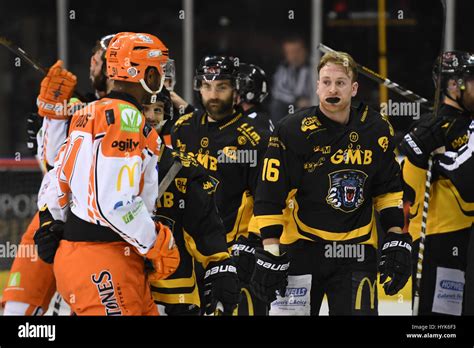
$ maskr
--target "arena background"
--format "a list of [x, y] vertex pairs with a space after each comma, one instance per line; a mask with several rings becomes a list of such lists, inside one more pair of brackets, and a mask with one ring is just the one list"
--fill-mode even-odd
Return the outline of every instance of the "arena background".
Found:
[[[305, 40], [311, 55], [310, 60], [313, 66], [320, 54], [314, 49], [319, 41], [335, 49], [349, 52], [359, 63], [376, 71], [384, 70], [384, 55], [379, 53], [383, 41], [386, 45], [386, 72], [390, 79], [429, 99], [433, 99], [434, 91], [431, 74], [431, 66], [440, 48], [442, 13], [440, 2], [432, 0], [242, 0], [234, 1], [212, 0], [162, 0], [154, 2], [140, 0], [130, 1], [116, 0], [96, 1], [62, 0], [34, 1], [0, 1], [0, 35], [8, 38], [45, 66], [51, 66], [59, 56], [67, 62], [67, 67], [78, 76], [78, 91], [91, 92], [88, 71], [91, 50], [96, 40], [104, 35], [121, 31], [140, 31], [153, 33], [164, 41], [177, 65], [177, 92], [192, 102], [193, 96], [189, 82], [195, 65], [203, 55], [214, 53], [238, 56], [243, 61], [260, 65], [266, 71], [271, 84], [271, 77], [282, 58], [281, 43], [284, 37], [298, 35]], [[37, 192], [41, 178], [39, 168], [26, 147], [26, 114], [36, 110], [35, 102], [42, 76], [24, 61], [20, 60], [5, 48], [0, 48], [0, 250], [0, 296], [8, 276], [8, 270], [13, 259], [7, 248], [18, 243], [35, 210]], [[471, 0], [448, 0], [448, 33], [445, 48], [472, 51], [471, 31], [460, 23], [469, 23], [474, 4]], [[404, 100], [391, 92], [385, 97], [376, 83], [361, 75], [358, 98], [379, 109], [381, 102]], [[390, 299], [381, 295], [381, 313], [410, 314], [411, 283], [400, 294]], [[392, 116], [391, 121], [400, 136], [413, 121], [412, 117]]]

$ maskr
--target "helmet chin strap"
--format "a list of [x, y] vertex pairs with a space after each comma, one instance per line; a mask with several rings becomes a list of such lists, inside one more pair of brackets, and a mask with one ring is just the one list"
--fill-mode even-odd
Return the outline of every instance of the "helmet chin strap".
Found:
[[157, 100], [157, 94], [160, 93], [164, 85], [165, 78], [164, 74], [162, 75], [160, 79], [160, 85], [158, 90], [154, 91], [147, 85], [143, 78], [139, 81], [144, 90], [150, 94], [151, 94], [150, 100], [149, 104], [152, 104], [156, 102]]

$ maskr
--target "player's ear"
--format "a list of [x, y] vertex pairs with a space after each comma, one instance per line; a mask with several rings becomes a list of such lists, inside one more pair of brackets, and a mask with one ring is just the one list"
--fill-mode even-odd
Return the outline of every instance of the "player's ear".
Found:
[[358, 82], [354, 82], [353, 84], [352, 82], [352, 89], [351, 96], [354, 97], [357, 95], [358, 87]]

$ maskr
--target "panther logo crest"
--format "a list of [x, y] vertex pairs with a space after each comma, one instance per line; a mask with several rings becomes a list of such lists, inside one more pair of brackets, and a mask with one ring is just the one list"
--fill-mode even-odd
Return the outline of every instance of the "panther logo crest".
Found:
[[341, 170], [328, 174], [330, 187], [325, 201], [335, 209], [338, 209], [348, 213], [354, 211], [362, 205], [364, 201], [363, 191], [365, 182], [368, 176], [366, 173], [356, 170]]

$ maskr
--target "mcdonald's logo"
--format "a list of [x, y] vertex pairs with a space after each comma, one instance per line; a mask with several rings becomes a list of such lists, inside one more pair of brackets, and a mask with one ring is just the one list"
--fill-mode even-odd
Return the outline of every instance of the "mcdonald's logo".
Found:
[[376, 279], [372, 284], [368, 277], [364, 277], [359, 284], [356, 295], [355, 306], [356, 311], [361, 309], [362, 291], [364, 287], [365, 281], [369, 285], [370, 301], [370, 308], [373, 309], [375, 308], [375, 297], [376, 283]]
[[131, 168], [127, 165], [122, 166], [119, 172], [117, 181], [116, 186], [117, 191], [121, 191], [122, 177], [122, 176], [125, 170], [126, 171], [128, 175], [129, 186], [132, 187], [134, 186], [134, 174], [135, 170], [138, 166], [139, 162], [136, 162]]

